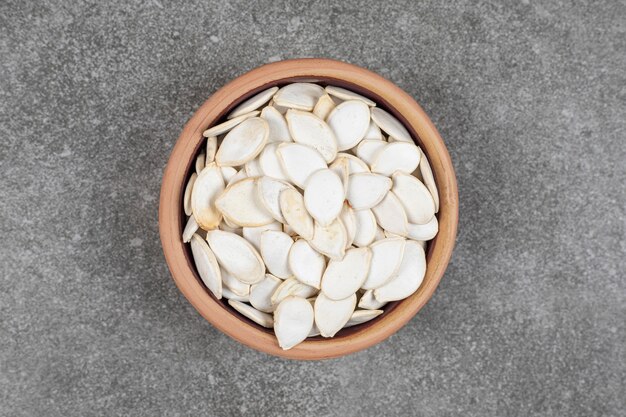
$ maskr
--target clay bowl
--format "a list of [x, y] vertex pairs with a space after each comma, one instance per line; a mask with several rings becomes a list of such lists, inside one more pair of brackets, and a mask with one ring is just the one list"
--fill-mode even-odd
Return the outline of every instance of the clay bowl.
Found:
[[[160, 198], [159, 221], [161, 239], [166, 260], [176, 285], [184, 295], [203, 317], [220, 330], [245, 345], [270, 354], [295, 359], [313, 360], [343, 356], [367, 348], [384, 340], [405, 325], [429, 300], [443, 275], [453, 251], [458, 221], [458, 198], [456, 178], [449, 154], [437, 130], [420, 106], [405, 92], [385, 78], [360, 67], [329, 59], [297, 59], [272, 63], [255, 69], [235, 79], [216, 92], [198, 109], [185, 126], [172, 152], [164, 173]], [[308, 339], [290, 350], [284, 351], [279, 347], [272, 331], [259, 326], [235, 312], [224, 300], [216, 300], [204, 286], [196, 271], [189, 247], [182, 242], [181, 234], [186, 220], [182, 203], [185, 185], [194, 168], [195, 159], [204, 141], [201, 132], [214, 125], [239, 103], [256, 93], [272, 86], [278, 86], [298, 81], [313, 81], [345, 87], [368, 97], [402, 121], [429, 159], [440, 196], [439, 233], [429, 244], [427, 250], [427, 271], [420, 289], [407, 299], [386, 305], [384, 314], [369, 322], [340, 331], [334, 338], [326, 339], [319, 337]]]

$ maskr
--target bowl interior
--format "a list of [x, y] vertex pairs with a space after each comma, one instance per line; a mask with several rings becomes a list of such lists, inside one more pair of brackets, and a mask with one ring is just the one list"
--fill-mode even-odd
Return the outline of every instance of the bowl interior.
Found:
[[[414, 101], [397, 87], [376, 74], [348, 64], [325, 60], [317, 60], [358, 70], [373, 78], [370, 83], [383, 82], [381, 88], [377, 91], [364, 85], [359, 78], [347, 79], [340, 73], [319, 74], [312, 71], [310, 75], [298, 75], [270, 73], [266, 80], [257, 79], [238, 94], [211, 106], [213, 110], [220, 109], [208, 120], [197, 122], [193, 134], [187, 133], [188, 126], [194, 122], [195, 116], [190, 121], [178, 141], [188, 141], [185, 158], [171, 158], [168, 167], [175, 163], [177, 172], [181, 173], [174, 182], [179, 189], [172, 195], [177, 197], [176, 207], [172, 206], [173, 201], [167, 201], [172, 211], [164, 220], [163, 199], [166, 185], [167, 169], [163, 186], [160, 218], [164, 248], [174, 279], [181, 290], [204, 317], [232, 337], [249, 346], [275, 355], [303, 359], [315, 359], [338, 356], [365, 348], [389, 336], [407, 322], [431, 296], [445, 269], [452, 249], [456, 227], [458, 204], [456, 197], [456, 182], [448, 154], [432, 123]], [[441, 229], [443, 216], [448, 217], [449, 229], [444, 237], [440, 232], [427, 246], [427, 273], [419, 290], [407, 299], [386, 304], [382, 315], [371, 321], [342, 330], [333, 339], [326, 339], [319, 336], [308, 339], [289, 351], [282, 351], [277, 345], [273, 331], [260, 326], [233, 310], [225, 299], [217, 300], [203, 284], [196, 271], [189, 245], [183, 244], [180, 238], [186, 219], [182, 208], [183, 190], [189, 178], [195, 169], [195, 158], [206, 142], [200, 134], [203, 130], [224, 120], [227, 114], [240, 103], [255, 94], [273, 86], [281, 86], [294, 82], [314, 82], [324, 86], [330, 84], [346, 88], [371, 99], [402, 122], [429, 159], [440, 194], [440, 210], [438, 215]], [[415, 128], [415, 119], [411, 124], [403, 112], [397, 109], [390, 101], [396, 98], [400, 91], [403, 95], [400, 105], [407, 101], [419, 111], [430, 125], [426, 125], [429, 141], [424, 139]], [[170, 240], [177, 237], [178, 242], [172, 242], [183, 256], [186, 272], [173, 267], [164, 239], [163, 223], [172, 220], [176, 222], [176, 236], [167, 236]], [[432, 256], [443, 241], [447, 247], [436, 260]], [[266, 67], [261, 67], [235, 80], [221, 90], [226, 90], [239, 80]], [[195, 281], [193, 295], [188, 287], [191, 280]], [[448, 165], [442, 170], [438, 161], [443, 159]], [[440, 143], [432, 144], [431, 131]], [[393, 86], [392, 97], [387, 94], [389, 86]], [[439, 183], [443, 178], [447, 183], [444, 188]], [[271, 66], [295, 61], [284, 61]], [[203, 107], [211, 104], [209, 99]], [[431, 160], [431, 155], [438, 157]], [[223, 323], [227, 318], [230, 323]]]

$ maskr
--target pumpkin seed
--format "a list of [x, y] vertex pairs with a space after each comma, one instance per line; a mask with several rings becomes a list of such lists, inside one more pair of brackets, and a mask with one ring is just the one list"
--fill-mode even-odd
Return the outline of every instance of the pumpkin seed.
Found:
[[419, 167], [422, 178], [424, 183], [430, 192], [434, 202], [435, 206], [435, 213], [439, 212], [439, 196], [435, 181], [433, 175], [432, 170], [424, 152], [421, 152], [421, 157]]
[[238, 172], [235, 168], [231, 167], [220, 167], [220, 169], [223, 179], [224, 177], [224, 182], [228, 184], [229, 182]]
[[348, 237], [347, 236], [347, 232], [341, 220], [337, 219], [327, 226], [323, 226], [315, 221], [313, 238], [308, 241], [314, 249], [333, 260], [342, 259], [345, 253], [345, 249]]
[[195, 169], [197, 174], [199, 175], [206, 165], [205, 160], [205, 155], [206, 154], [202, 153], [198, 155], [195, 162]]
[[352, 315], [348, 321], [343, 327], [346, 328], [361, 324], [371, 320], [381, 315], [385, 311], [381, 310], [356, 310]]
[[392, 186], [392, 181], [386, 176], [370, 173], [350, 174], [347, 195], [347, 199], [353, 209], [360, 210], [373, 208], [383, 200]]
[[341, 180], [344, 187], [344, 193], [347, 193], [349, 176], [349, 160], [343, 157], [342, 158], [338, 158], [328, 167], [338, 175]]
[[408, 222], [406, 213], [401, 203], [392, 191], [389, 191], [381, 202], [372, 209], [378, 223], [384, 230], [402, 236], [406, 236], [408, 232], [407, 227]]
[[261, 255], [269, 272], [279, 278], [285, 279], [293, 276], [288, 263], [289, 252], [293, 244], [292, 238], [287, 234], [281, 231], [268, 230], [261, 233]]
[[371, 243], [375, 238], [377, 230], [377, 226], [376, 219], [372, 211], [368, 209], [362, 210], [354, 210], [354, 212], [356, 223], [356, 229], [353, 244], [358, 247], [365, 247], [371, 244]]
[[286, 298], [279, 304], [274, 313], [274, 329], [279, 345], [282, 349], [287, 350], [292, 348], [304, 340], [310, 334], [314, 321], [314, 313], [313, 308], [309, 302], [304, 298], [293, 296]]
[[244, 283], [240, 281], [231, 274], [225, 269], [221, 268], [220, 270], [222, 279], [222, 284], [229, 289], [235, 294], [239, 296], [244, 297], [249, 296], [250, 292], [250, 285]]
[[355, 156], [351, 154], [345, 153], [338, 153], [335, 162], [336, 164], [342, 157], [348, 160], [348, 166], [349, 174], [364, 173], [369, 173], [370, 170], [367, 164]]
[[282, 113], [274, 107], [268, 106], [263, 109], [260, 117], [267, 121], [269, 128], [268, 142], [292, 142], [287, 123]]
[[201, 228], [208, 230], [215, 228], [221, 221], [222, 215], [217, 209], [215, 205], [215, 201], [220, 194], [224, 191], [224, 181], [219, 167], [212, 165], [205, 168], [197, 178], [193, 185], [191, 197], [191, 203], [192, 213], [196, 221]]
[[254, 246], [256, 250], [260, 252], [261, 248], [261, 236], [263, 232], [269, 230], [282, 231], [282, 224], [278, 222], [273, 222], [266, 225], [254, 227], [243, 227], [242, 232], [242, 236], [247, 240]]
[[318, 85], [310, 83], [293, 83], [283, 87], [275, 94], [273, 99], [275, 104], [285, 107], [295, 109], [307, 111], [312, 111], [319, 98], [324, 94], [324, 89]]
[[284, 299], [290, 296], [296, 296], [304, 298], [307, 298], [317, 294], [318, 290], [312, 287], [307, 285], [300, 282], [294, 278], [288, 278], [280, 284], [272, 295], [270, 300], [272, 304], [277, 305]]
[[344, 226], [346, 230], [347, 236], [346, 249], [350, 248], [355, 238], [357, 225], [356, 221], [356, 217], [353, 210], [348, 203], [344, 203], [342, 210], [339, 217]]
[[264, 327], [268, 328], [272, 328], [274, 325], [274, 320], [272, 315], [262, 312], [254, 308], [249, 305], [242, 302], [231, 299], [229, 299], [228, 304], [244, 316], [256, 323]]
[[321, 283], [321, 292], [333, 300], [341, 300], [350, 296], [358, 290], [366, 279], [371, 260], [371, 252], [369, 248], [356, 248], [346, 251], [345, 256], [340, 260], [331, 260], [328, 265], [323, 275]]
[[328, 114], [327, 121], [328, 125], [333, 132], [337, 142], [337, 149], [340, 151], [352, 148], [358, 144], [363, 138], [369, 126], [370, 118], [370, 111], [368, 106], [360, 100], [348, 100], [340, 104]]
[[395, 172], [402, 172], [407, 174], [411, 174], [418, 167], [421, 156], [421, 152], [417, 146], [402, 142], [395, 142], [389, 144], [381, 149], [376, 155], [372, 164], [372, 172], [378, 173], [383, 175], [390, 176]]
[[201, 279], [206, 286], [217, 299], [221, 299], [222, 295], [222, 283], [220, 269], [213, 251], [210, 248], [206, 241], [197, 234], [194, 234], [191, 239], [190, 243], [195, 265]]
[[262, 152], [259, 158], [260, 167], [264, 175], [277, 179], [285, 181], [288, 181], [288, 178], [283, 169], [276, 152], [278, 145], [277, 143], [269, 143]]
[[279, 286], [282, 284], [282, 280], [270, 274], [266, 274], [264, 279], [258, 283], [251, 286], [249, 296], [250, 304], [258, 310], [269, 314], [275, 310], [275, 306], [271, 302], [271, 297]]
[[350, 319], [354, 311], [356, 304], [356, 293], [344, 299], [338, 300], [332, 300], [322, 293], [315, 300], [314, 308], [315, 324], [323, 337], [333, 337], [337, 332], [343, 328]]
[[291, 109], [285, 115], [288, 125], [290, 134], [294, 142], [309, 146], [315, 149], [320, 153], [327, 163], [331, 162], [335, 159], [337, 152], [337, 143], [334, 134], [325, 122], [312, 113]]
[[311, 175], [307, 181], [304, 191], [304, 200], [305, 206], [310, 215], [322, 226], [326, 226], [333, 222], [339, 215], [342, 209], [345, 196], [344, 187], [339, 177], [331, 169], [321, 169]]
[[217, 138], [216, 136], [212, 136], [205, 139], [207, 140], [206, 151], [205, 162], [207, 166], [211, 163], [213, 163], [217, 149]]
[[371, 120], [368, 129], [365, 134], [363, 140], [377, 140], [382, 141], [385, 139], [384, 138], [379, 127], [372, 121]]
[[229, 132], [224, 139], [216, 154], [215, 159], [218, 165], [223, 166], [237, 166], [242, 165], [256, 157], [261, 151], [267, 142], [269, 133], [269, 127], [266, 121], [258, 117], [254, 117], [244, 121]]
[[405, 238], [388, 238], [377, 241], [370, 246], [372, 257], [368, 275], [361, 287], [366, 290], [378, 288], [383, 285], [395, 275], [399, 267], [402, 260], [402, 255], [404, 251], [405, 242]]
[[313, 220], [307, 211], [305, 206], [304, 199], [298, 191], [292, 188], [288, 188], [281, 191], [279, 198], [281, 212], [287, 224], [294, 229], [295, 232], [307, 240], [311, 240], [314, 236], [314, 227]]
[[282, 223], [287, 223], [282, 213], [280, 206], [280, 195], [283, 190], [291, 189], [297, 192], [290, 183], [266, 176], [265, 176], [257, 179], [257, 189], [259, 200], [265, 209], [278, 221]]
[[227, 187], [221, 195], [216, 200], [215, 204], [219, 211], [229, 220], [239, 226], [262, 226], [271, 223], [274, 219], [270, 213], [263, 207], [258, 198], [257, 183], [257, 178], [246, 178]]
[[362, 295], [358, 303], [358, 307], [364, 309], [372, 310], [376, 310], [380, 309], [388, 303], [384, 302], [379, 302], [374, 296], [374, 290], [366, 290]]
[[246, 174], [247, 177], [256, 177], [264, 175], [262, 168], [260, 164], [260, 159], [258, 158], [254, 158], [245, 163], [244, 167]]
[[325, 120], [330, 113], [336, 106], [336, 105], [330, 96], [325, 94], [320, 97], [313, 110], [313, 114], [320, 118], [321, 120]]
[[408, 240], [405, 245], [405, 247], [402, 261], [395, 277], [382, 286], [374, 290], [374, 295], [377, 300], [381, 302], [386, 302], [400, 300], [408, 297], [414, 293], [422, 283], [426, 269], [426, 262], [424, 249], [416, 241]]
[[216, 137], [220, 135], [228, 132], [241, 123], [245, 120], [252, 117], [259, 115], [260, 111], [255, 111], [242, 115], [212, 127], [204, 131], [203, 134], [204, 137]]
[[230, 300], [234, 300], [244, 302], [248, 302], [249, 300], [249, 296], [241, 296], [237, 295], [231, 291], [231, 290], [226, 287], [222, 287], [222, 293], [223, 297]]
[[384, 110], [377, 107], [371, 109], [371, 119], [377, 124], [380, 129], [384, 131], [389, 135], [400, 141], [414, 143], [407, 129], [393, 116]]
[[319, 289], [323, 272], [325, 268], [325, 261], [324, 256], [319, 253], [304, 239], [298, 239], [291, 247], [288, 258], [289, 267], [296, 279], [302, 283], [317, 289]]
[[345, 101], [350, 100], [359, 100], [372, 107], [376, 106], [376, 103], [369, 99], [361, 95], [346, 89], [339, 87], [329, 85], [325, 89], [328, 94], [338, 98]]
[[426, 186], [414, 176], [398, 172], [392, 175], [393, 181], [393, 186], [392, 190], [402, 204], [406, 213], [408, 222], [416, 224], [426, 224], [434, 217], [435, 211], [435, 205], [432, 197]]
[[303, 188], [307, 180], [312, 173], [321, 169], [328, 167], [322, 155], [313, 148], [305, 145], [294, 143], [284, 143], [279, 145], [276, 151], [280, 162], [285, 173], [291, 181], [298, 187]]
[[254, 284], [259, 282], [264, 278], [265, 270], [265, 266], [261, 257], [254, 247], [245, 239], [233, 233], [217, 230], [212, 230], [207, 233], [207, 240], [221, 266], [242, 282], [248, 284]]
[[227, 183], [227, 185], [230, 185], [241, 180], [245, 178], [247, 178], [247, 173], [245, 172], [245, 168], [241, 168], [235, 175], [231, 177]]
[[194, 216], [189, 216], [188, 220], [183, 231], [182, 238], [183, 242], [188, 243], [199, 228], [199, 226], [195, 220]]
[[269, 101], [278, 90], [278, 87], [272, 87], [265, 90], [248, 99], [239, 105], [232, 111], [228, 117], [228, 119], [232, 119], [239, 116], [243, 115], [258, 109]]
[[185, 188], [184, 195], [183, 199], [184, 211], [187, 216], [190, 216], [192, 213], [191, 201], [192, 191], [194, 183], [198, 176], [197, 172], [193, 172], [190, 177]]
[[408, 237], [414, 240], [421, 241], [425, 241], [430, 240], [434, 238], [438, 232], [438, 221], [436, 216], [433, 216], [430, 221], [425, 224], [413, 224], [409, 223], [407, 227]]
[[378, 152], [388, 144], [384, 141], [378, 140], [369, 140], [363, 139], [359, 144], [356, 149], [356, 156], [371, 166]]

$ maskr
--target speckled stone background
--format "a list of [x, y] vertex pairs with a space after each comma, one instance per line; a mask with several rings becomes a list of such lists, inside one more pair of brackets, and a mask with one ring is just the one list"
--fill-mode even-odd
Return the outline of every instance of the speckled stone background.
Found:
[[[214, 415], [297, 416], [626, 416], [626, 104], [626, 7], [624, 2], [514, 1], [509, 2], [255, 1], [174, 2], [161, 0], [105, 1], [0, 1], [0, 263], [0, 416]], [[303, 363], [270, 357], [239, 345], [206, 323], [175, 288], [165, 264], [158, 237], [157, 216], [160, 180], [168, 155], [186, 119], [213, 91], [247, 70], [267, 62], [296, 57], [332, 57], [360, 65], [388, 77], [415, 97], [430, 115], [446, 141], [457, 170], [461, 202], [458, 244], [449, 268], [433, 299], [404, 329], [380, 345], [343, 359]]]

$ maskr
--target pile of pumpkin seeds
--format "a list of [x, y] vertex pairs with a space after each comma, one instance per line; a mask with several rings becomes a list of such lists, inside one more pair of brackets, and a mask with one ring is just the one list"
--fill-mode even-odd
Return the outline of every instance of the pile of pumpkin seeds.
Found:
[[190, 244], [197, 271], [204, 284], [217, 299], [226, 298], [234, 310], [261, 326], [273, 328], [281, 348], [290, 349], [310, 336], [332, 337], [343, 328], [364, 323], [382, 314], [386, 303], [408, 297], [421, 285], [426, 270], [425, 247], [438, 231], [437, 217], [439, 198], [429, 162], [401, 122], [366, 97], [337, 86], [323, 87], [313, 83], [291, 83], [280, 88], [272, 87], [253, 96], [234, 109], [224, 122], [205, 131], [206, 145], [195, 161], [195, 171], [189, 179], [184, 194], [184, 210], [188, 219], [181, 238]]

